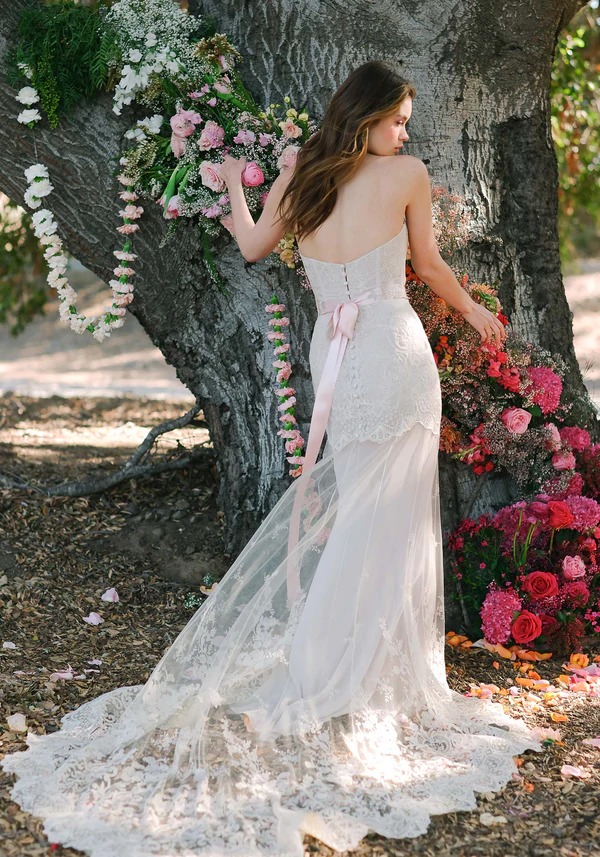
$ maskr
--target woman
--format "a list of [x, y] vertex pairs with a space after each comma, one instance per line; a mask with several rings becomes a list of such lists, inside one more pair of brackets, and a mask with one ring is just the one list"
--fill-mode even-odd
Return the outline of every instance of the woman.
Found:
[[[28, 737], [29, 751], [6, 757], [2, 767], [19, 775], [12, 794], [24, 808], [44, 818], [48, 837], [101, 857], [156, 855], [303, 855], [303, 833], [311, 833], [336, 850], [351, 850], [370, 829], [396, 839], [424, 834], [432, 815], [476, 807], [475, 792], [499, 790], [516, 770], [512, 755], [542, 746], [523, 723], [509, 718], [498, 703], [463, 696], [449, 689], [445, 675], [443, 574], [437, 467], [441, 403], [438, 373], [423, 327], [406, 297], [403, 273], [409, 232], [414, 269], [438, 294], [462, 312], [484, 340], [500, 342], [505, 332], [495, 317], [468, 297], [438, 254], [432, 230], [429, 180], [424, 164], [414, 157], [393, 158], [405, 143], [415, 90], [384, 63], [369, 62], [357, 69], [334, 95], [318, 132], [302, 147], [295, 166], [277, 178], [256, 225], [245, 203], [241, 179], [244, 162], [226, 157], [222, 173], [229, 188], [235, 236], [246, 259], [255, 261], [270, 253], [286, 230], [294, 229], [319, 310], [309, 354], [316, 398], [302, 476], [292, 483], [211, 595], [171, 645], [144, 686], [118, 688], [68, 714], [57, 734]], [[325, 429], [328, 439], [320, 461], [316, 461]]]

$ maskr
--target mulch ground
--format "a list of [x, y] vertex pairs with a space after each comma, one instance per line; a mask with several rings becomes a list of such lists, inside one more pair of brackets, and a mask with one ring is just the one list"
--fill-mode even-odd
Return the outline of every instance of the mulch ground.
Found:
[[[202, 602], [207, 588], [227, 570], [233, 558], [222, 551], [222, 519], [216, 504], [217, 475], [211, 452], [192, 468], [118, 486], [105, 494], [79, 498], [51, 498], [27, 489], [0, 489], [0, 753], [25, 747], [24, 732], [10, 731], [5, 718], [17, 711], [26, 715], [28, 729], [40, 733], [57, 729], [62, 715], [85, 701], [117, 686], [144, 683], [163, 653]], [[367, 835], [354, 855], [449, 855], [460, 857], [572, 857], [600, 854], [600, 749], [584, 740], [600, 736], [600, 691], [592, 676], [586, 681], [574, 675], [568, 658], [558, 657], [531, 662], [513, 655], [512, 660], [481, 648], [446, 645], [447, 681], [460, 693], [488, 694], [530, 725], [550, 729], [543, 753], [527, 752], [516, 758], [518, 770], [501, 792], [477, 795], [477, 810], [433, 817], [427, 834], [412, 840], [389, 840], [377, 835]], [[125, 443], [132, 427], [146, 428], [186, 411], [183, 404], [136, 399], [30, 399], [9, 394], [0, 398], [0, 474], [38, 486], [103, 474], [123, 464], [133, 449]], [[73, 857], [82, 852], [51, 845], [42, 832], [42, 822], [22, 811], [8, 796], [12, 775], [0, 773], [0, 854], [4, 857], [39, 857], [50, 853]], [[588, 641], [583, 653], [590, 665], [600, 660], [600, 642]], [[307, 854], [336, 854], [308, 835], [305, 840]], [[100, 595], [113, 586], [120, 596], [118, 603], [102, 602]], [[96, 627], [82, 621], [92, 610], [106, 620]], [[52, 673], [71, 668], [74, 679], [49, 679]], [[64, 443], [78, 431], [82, 442]], [[578, 773], [560, 772], [564, 764]]]

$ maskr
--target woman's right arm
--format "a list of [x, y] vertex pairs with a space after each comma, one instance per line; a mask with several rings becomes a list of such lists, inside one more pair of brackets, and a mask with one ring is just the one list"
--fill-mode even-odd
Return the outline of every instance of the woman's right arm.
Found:
[[427, 168], [423, 162], [416, 158], [412, 158], [413, 175], [409, 200], [406, 206], [406, 217], [409, 236], [412, 267], [419, 278], [429, 286], [435, 293], [460, 312], [463, 316], [480, 334], [483, 341], [494, 341], [499, 345], [504, 341], [506, 334], [503, 324], [487, 308], [473, 300], [461, 286], [449, 266], [441, 257], [434, 234], [431, 200], [431, 185]]

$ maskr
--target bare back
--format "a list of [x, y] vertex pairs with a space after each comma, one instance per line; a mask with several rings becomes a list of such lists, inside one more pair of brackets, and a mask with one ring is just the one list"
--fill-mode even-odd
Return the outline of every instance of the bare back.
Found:
[[421, 162], [410, 156], [380, 156], [367, 154], [365, 162], [354, 176], [339, 188], [336, 203], [331, 214], [316, 230], [298, 242], [299, 250], [304, 256], [332, 263], [345, 263], [357, 258], [391, 239], [402, 230], [408, 204], [415, 184], [416, 168]]

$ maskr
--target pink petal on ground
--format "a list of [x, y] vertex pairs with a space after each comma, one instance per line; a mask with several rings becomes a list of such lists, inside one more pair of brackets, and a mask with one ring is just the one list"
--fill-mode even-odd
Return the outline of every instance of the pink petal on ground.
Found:
[[565, 776], [571, 776], [579, 778], [588, 778], [592, 774], [584, 770], [577, 766], [573, 766], [565, 764], [561, 768], [560, 773]]
[[90, 614], [86, 617], [82, 617], [83, 621], [91, 625], [98, 625], [105, 621], [98, 613], [94, 612], [90, 612]]
[[600, 748], [600, 735], [599, 737], [583, 739], [582, 743], [585, 744], [596, 747], [596, 748]]
[[94, 659], [86, 661], [89, 665], [98, 666], [102, 664], [104, 662], [100, 659]]
[[108, 602], [119, 602], [119, 596], [115, 588], [108, 588], [101, 596], [101, 600]]
[[2, 643], [2, 648], [5, 649], [17, 649], [17, 645], [10, 641], [6, 641]]
[[52, 673], [49, 677], [50, 681], [63, 680], [72, 680], [74, 677], [73, 668], [69, 665], [67, 670], [60, 670]]

